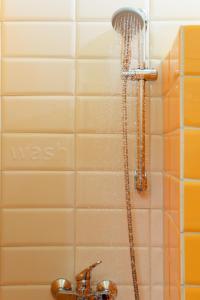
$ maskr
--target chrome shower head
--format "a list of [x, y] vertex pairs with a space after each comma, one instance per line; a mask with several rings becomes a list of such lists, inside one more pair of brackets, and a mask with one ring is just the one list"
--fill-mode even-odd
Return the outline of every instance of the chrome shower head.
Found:
[[127, 20], [131, 17], [137, 21], [142, 30], [145, 25], [145, 30], [146, 28], [147, 20], [145, 15], [143, 11], [140, 9], [136, 9], [128, 7], [124, 7], [126, 8], [121, 8], [119, 9], [113, 14], [112, 19], [112, 25], [114, 29], [118, 32], [122, 34], [122, 27], [117, 25], [122, 21], [120, 20], [127, 19]]

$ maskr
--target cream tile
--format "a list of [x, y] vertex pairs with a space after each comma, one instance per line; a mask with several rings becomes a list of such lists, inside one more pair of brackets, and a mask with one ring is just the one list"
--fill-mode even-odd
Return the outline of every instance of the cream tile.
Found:
[[[77, 128], [78, 132], [93, 133], [121, 133], [122, 129], [121, 118], [122, 114], [121, 109], [121, 97], [78, 97], [77, 104], [77, 112], [76, 116], [77, 122]], [[128, 114], [129, 122], [129, 132], [133, 132], [134, 122], [133, 123], [134, 113], [134, 103], [131, 98], [129, 101], [128, 108], [129, 116]]]
[[61, 95], [73, 95], [74, 91], [74, 71], [74, 62], [69, 60], [51, 59], [20, 59], [14, 58], [12, 59], [5, 59], [2, 64], [3, 71], [3, 85], [2, 87], [4, 95], [34, 95], [38, 94], [40, 95], [44, 94], [48, 95], [52, 94]]
[[74, 257], [73, 248], [69, 247], [6, 247], [1, 249], [1, 285], [22, 285], [39, 284], [37, 285], [47, 284], [49, 285], [54, 279], [64, 277], [70, 280], [74, 279]]
[[[119, 286], [118, 289], [118, 294], [117, 299], [122, 300], [124, 299], [129, 300], [133, 300], [133, 293], [134, 295], [133, 287], [131, 286]], [[139, 286], [139, 290], [141, 298], [144, 300], [150, 300], [150, 290], [148, 286]]]
[[3, 15], [4, 19], [9, 20], [70, 20], [74, 19], [75, 15], [75, 1], [56, 0], [56, 6], [54, 1], [48, 0], [43, 0], [42, 5], [40, 0], [6, 0], [5, 2], [4, 0]]
[[70, 134], [3, 134], [3, 166], [4, 170], [47, 170], [72, 170], [74, 167], [74, 136]]
[[[41, 96], [37, 97], [13, 96], [8, 97], [3, 97], [2, 105], [3, 131], [6, 132], [47, 132], [51, 133], [56, 132], [64, 132], [68, 133], [74, 131], [74, 107], [75, 101], [73, 97], [67, 97], [61, 96], [53, 97], [43, 97]], [[31, 117], [29, 116], [31, 111]]]
[[163, 130], [163, 99], [161, 98], [151, 98], [150, 107], [151, 114], [150, 117], [150, 121], [151, 133], [154, 134], [162, 134]]
[[162, 136], [158, 136], [154, 135], [151, 138], [151, 170], [154, 171], [162, 171], [163, 165], [163, 140]]
[[[124, 180], [124, 176], [123, 172], [77, 172], [77, 193], [76, 206], [80, 208], [125, 208], [125, 201]], [[133, 203], [133, 208], [149, 208], [150, 204], [149, 194], [140, 194], [135, 191], [133, 182], [134, 178], [133, 173], [130, 174], [131, 186], [131, 196]]]
[[151, 299], [155, 299], [164, 300], [164, 290], [163, 286], [153, 286], [151, 290]]
[[3, 209], [1, 215], [2, 220], [1, 221], [2, 226], [1, 233], [1, 245], [6, 246], [10, 246], [25, 245], [29, 246], [38, 245], [68, 245], [73, 244], [74, 240], [74, 215], [73, 210], [68, 209], [56, 209], [52, 210], [44, 209]]
[[[97, 267], [93, 273], [93, 281], [96, 282], [103, 279], [108, 278], [115, 282], [119, 285], [127, 284], [131, 285], [132, 281], [130, 266], [129, 248], [123, 247], [124, 248], [118, 247], [113, 248], [111, 247], [94, 247], [78, 247], [76, 254], [76, 268], [75, 273], [79, 273], [78, 272], [99, 259], [102, 260], [102, 264]], [[146, 285], [149, 284], [149, 252], [148, 248], [136, 248], [136, 258], [138, 270], [139, 285], [140, 284]]]
[[51, 292], [49, 286], [50, 285], [38, 285], [30, 286], [22, 285], [20, 286], [2, 286], [0, 289], [0, 293], [1, 299], [6, 300], [18, 299], [23, 300], [28, 300], [26, 299], [32, 300], [36, 300], [34, 299], [41, 300], [47, 300], [52, 299]]
[[[162, 59], [165, 57], [171, 48], [175, 38], [177, 34], [181, 24], [181, 22], [169, 22], [165, 21], [167, 22], [151, 22], [150, 25], [150, 56], [151, 58]], [[162, 37], [164, 36], [165, 38]]]
[[151, 208], [162, 208], [163, 206], [163, 178], [162, 173], [153, 173], [150, 175], [151, 181], [150, 189], [151, 193]]
[[157, 209], [155, 210], [151, 210], [151, 245], [154, 246], [162, 246], [163, 244], [163, 211], [161, 210], [157, 210]]
[[146, 3], [145, 0], [118, 0], [112, 1], [114, 0], [108, 2], [107, 0], [93, 0], [92, 2], [89, 0], [78, 0], [78, 18], [81, 19], [88, 19], [92, 20], [101, 19], [107, 19], [110, 21], [112, 14], [118, 9], [125, 6], [136, 7], [144, 8]]
[[[126, 210], [93, 210], [88, 210], [80, 209], [77, 210], [76, 229], [76, 241], [77, 245], [85, 245], [113, 246], [117, 246], [128, 245], [127, 223], [126, 218]], [[136, 245], [143, 246], [147, 246], [149, 242], [149, 216], [147, 210], [134, 210], [135, 217], [135, 221], [134, 221], [137, 225], [135, 229], [136, 241]]]
[[108, 95], [114, 95], [119, 94], [121, 89], [120, 76], [120, 64], [118, 60], [79, 60], [77, 67], [77, 91], [78, 95], [97, 95], [97, 96], [101, 95], [105, 96]]
[[151, 4], [150, 9], [151, 18], [155, 20], [181, 20], [185, 19], [189, 20], [190, 19], [194, 19], [198, 20], [199, 18], [198, 9], [200, 8], [198, 0], [192, 0], [189, 2], [186, 0], [181, 1], [181, 8], [179, 1], [175, 1], [171, 0], [165, 2], [158, 0], [151, 0]]
[[95, 58], [99, 57], [101, 58], [116, 57], [120, 57], [120, 41], [115, 45], [115, 41], [117, 41], [117, 35], [112, 26], [111, 21], [107, 22], [102, 22], [96, 23], [86, 22], [78, 23], [78, 36], [77, 45], [78, 49], [77, 51], [78, 57], [83, 58]]
[[[161, 248], [152, 248], [151, 251], [151, 284], [154, 285], [162, 285], [163, 283], [163, 249]], [[161, 299], [159, 298], [152, 298], [155, 299]]]
[[[110, 171], [115, 170], [122, 170], [123, 166], [121, 144], [121, 135], [116, 134], [110, 135], [112, 134], [79, 134], [77, 138], [77, 152], [76, 156], [77, 162], [77, 166], [78, 170], [106, 170]], [[132, 150], [133, 145], [133, 140], [131, 137], [130, 144], [130, 149]], [[130, 167], [134, 168], [133, 167], [133, 160], [131, 156]]]
[[5, 22], [2, 27], [3, 41], [3, 56], [22, 57], [54, 57], [58, 56], [65, 57], [74, 57], [75, 53], [75, 24], [68, 22], [64, 23], [60, 22]]
[[8, 172], [3, 172], [2, 179], [2, 195], [1, 206], [6, 207], [14, 207], [37, 208], [46, 207], [44, 208], [53, 207], [61, 207], [66, 208], [73, 207], [74, 203], [74, 172], [31, 172], [27, 171], [21, 172], [14, 172], [10, 171]]

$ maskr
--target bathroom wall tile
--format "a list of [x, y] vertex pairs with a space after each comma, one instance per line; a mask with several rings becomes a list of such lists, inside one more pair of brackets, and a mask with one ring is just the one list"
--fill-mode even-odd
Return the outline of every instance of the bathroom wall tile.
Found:
[[68, 170], [72, 170], [74, 167], [74, 139], [73, 135], [69, 134], [3, 134], [3, 166], [4, 170]]
[[200, 204], [199, 200], [200, 190], [200, 182], [184, 182], [184, 227], [185, 231], [192, 231], [199, 232], [200, 230], [200, 222], [199, 218]]
[[151, 155], [151, 170], [154, 171], [161, 171], [163, 166], [163, 141], [161, 136], [156, 135], [152, 135], [151, 138], [151, 151], [150, 149]]
[[200, 90], [199, 92], [200, 78], [198, 77], [185, 77], [184, 80], [184, 123], [187, 127], [188, 126], [200, 127], [200, 122], [199, 118], [200, 110]]
[[[156, 285], [162, 285], [163, 283], [163, 249], [161, 248], [151, 248], [151, 283], [153, 286]], [[158, 298], [152, 298], [155, 299], [160, 299]]]
[[18, 207], [29, 208], [49, 208], [47, 207], [58, 208], [72, 208], [74, 204], [74, 189], [75, 185], [73, 172], [41, 172], [33, 171], [35, 172], [25, 171], [10, 171], [8, 172], [3, 172], [2, 177], [2, 194], [1, 207], [13, 207], [20, 208]]
[[121, 85], [120, 80], [120, 65], [119, 60], [79, 60], [77, 67], [77, 95], [94, 95], [98, 96], [115, 95], [120, 93], [120, 89]]
[[[82, 208], [125, 208], [125, 201], [124, 180], [124, 176], [123, 172], [90, 172], [77, 172], [77, 183], [76, 203], [77, 207]], [[148, 194], [140, 194], [135, 192], [133, 183], [134, 177], [133, 173], [130, 173], [131, 187], [131, 197], [135, 208], [149, 208], [151, 201]], [[155, 176], [153, 173], [151, 178]], [[157, 197], [155, 201], [159, 198]], [[153, 190], [155, 187], [152, 187]]]
[[200, 235], [191, 235], [187, 234], [189, 235], [185, 235], [185, 284], [199, 285], [200, 283], [200, 261], [199, 257], [200, 245]]
[[68, 22], [13, 22], [4, 22], [2, 27], [3, 45], [3, 56], [22, 57], [54, 57], [58, 56], [65, 57], [74, 57], [75, 53], [75, 24]]
[[182, 67], [181, 57], [182, 53], [181, 54], [182, 48], [182, 28], [181, 26], [174, 41], [172, 47], [170, 51], [170, 74], [169, 72], [170, 85], [173, 85], [174, 81], [180, 76]]
[[[77, 154], [76, 152], [77, 166], [78, 170], [105, 170], [109, 171], [116, 170], [123, 170], [121, 146], [121, 135], [115, 134], [111, 135], [111, 134], [79, 134], [77, 138]], [[130, 140], [130, 152], [132, 152], [133, 142], [133, 137]], [[133, 169], [133, 160], [131, 157], [130, 166]]]
[[77, 51], [78, 58], [111, 58], [120, 56], [120, 42], [115, 43], [118, 37], [116, 33], [113, 29], [111, 22], [107, 22], [79, 22], [78, 25]]
[[67, 278], [72, 281], [74, 277], [74, 255], [73, 248], [69, 247], [3, 247], [1, 251], [1, 285], [27, 285], [36, 284], [40, 285], [45, 284], [49, 284], [57, 278]]
[[[154, 285], [156, 286], [152, 286], [151, 291], [151, 299], [163, 299], [164, 294], [164, 290], [163, 285], [158, 286]], [[166, 300], [168, 300], [167, 298]]]
[[42, 300], [47, 300], [51, 299], [51, 292], [49, 286], [50, 285], [33, 285], [31, 286], [22, 285], [18, 286], [2, 286], [0, 289], [0, 295], [1, 299], [6, 300], [18, 299], [23, 300], [29, 299], [30, 300], [35, 300], [33, 299]]
[[[77, 121], [77, 132], [94, 133], [118, 133], [122, 131], [121, 116], [122, 115], [121, 108], [121, 98], [117, 97], [78, 97], [77, 103], [76, 107], [77, 111], [76, 117]], [[129, 115], [128, 117], [130, 121], [129, 124], [129, 133], [133, 132], [134, 122], [132, 122], [134, 115], [134, 103], [132, 99], [130, 99], [128, 109]]]
[[165, 135], [164, 139], [165, 159], [165, 165], [164, 167], [165, 171], [174, 176], [179, 177], [180, 175], [180, 130], [175, 130], [177, 131], [170, 132], [169, 134]]
[[3, 18], [6, 20], [70, 20], [74, 19], [75, 13], [75, 5], [74, 1], [57, 0], [55, 5], [54, 1], [48, 0], [43, 0], [42, 6], [40, 0], [3, 0]]
[[[171, 49], [174, 40], [177, 35], [181, 22], [167, 22], [169, 21], [153, 22], [153, 20], [150, 24], [150, 57], [153, 58], [160, 59], [165, 57], [168, 53], [169, 49]], [[163, 36], [165, 37], [163, 40]]]
[[52, 94], [61, 95], [72, 95], [74, 92], [74, 62], [69, 60], [49, 59], [20, 59], [15, 58], [11, 59], [4, 59], [3, 64], [3, 95], [34, 95], [38, 94], [41, 95], [45, 94], [48, 95]]
[[165, 129], [165, 133], [175, 130], [179, 128], [180, 128], [180, 80], [181, 79], [177, 78], [170, 87], [170, 88], [167, 95], [164, 100], [164, 107], [165, 115], [164, 119]]
[[[51, 133], [56, 132], [62, 132], [69, 133], [74, 131], [74, 107], [75, 101], [73, 97], [55, 96], [48, 97], [36, 96], [38, 97], [30, 96], [11, 96], [9, 97], [3, 97], [2, 105], [3, 131], [6, 132], [47, 132]], [[31, 112], [31, 119], [30, 116], [30, 110]]]
[[[92, 210], [88, 210], [81, 209], [77, 210], [76, 223], [76, 236], [77, 240], [76, 241], [77, 245], [95, 245], [120, 246], [128, 244], [128, 239], [126, 219], [126, 210]], [[134, 210], [135, 222], [137, 224], [137, 228], [135, 228], [136, 241], [136, 245], [143, 246], [147, 246], [149, 242], [149, 215], [147, 210], [141, 210], [137, 209], [139, 210]], [[87, 232], [87, 235], [84, 233]]]
[[192, 0], [189, 5], [187, 0], [183, 0], [181, 3], [181, 7], [179, 6], [179, 2], [175, 2], [172, 0], [167, 1], [169, 2], [163, 2], [159, 0], [151, 0], [151, 4], [150, 9], [151, 18], [157, 20], [171, 20], [196, 19], [196, 21], [199, 17], [197, 11], [199, 7], [199, 1], [197, 0]]
[[[76, 268], [75, 273], [77, 273], [94, 262], [98, 260], [102, 260], [102, 264], [97, 267], [93, 275], [93, 282], [97, 282], [105, 278], [109, 278], [115, 282], [119, 285], [127, 284], [131, 285], [132, 281], [130, 266], [129, 247], [78, 247], [76, 253]], [[149, 248], [136, 248], [136, 256], [138, 271], [139, 284], [145, 285], [149, 284]]]
[[2, 226], [1, 233], [1, 245], [6, 246], [29, 245], [68, 245], [73, 244], [74, 240], [74, 215], [73, 210], [69, 209], [65, 209], [55, 209], [54, 210], [42, 209], [32, 210], [34, 209], [3, 209], [1, 215], [1, 222]]
[[110, 21], [112, 14], [118, 9], [125, 6], [133, 7], [137, 7], [144, 8], [147, 1], [143, 0], [142, 1], [136, 0], [120, 0], [110, 1], [109, 3], [105, 0], [95, 0], [91, 2], [90, 0], [78, 0], [77, 6], [78, 8], [78, 19], [83, 19], [95, 20], [99, 19], [108, 20]]
[[199, 26], [185, 26], [183, 27], [184, 37], [184, 73], [188, 75], [200, 75], [200, 70], [199, 72], [200, 66], [200, 53], [199, 55], [200, 47], [199, 38], [200, 30]]
[[186, 288], [185, 289], [185, 300], [198, 300], [200, 297], [200, 288], [196, 287], [188, 287]]
[[160, 246], [160, 248], [163, 244], [163, 214], [162, 210], [157, 210], [151, 210], [151, 245], [154, 246]]
[[199, 159], [200, 145], [200, 131], [198, 130], [190, 130], [188, 129], [184, 131], [184, 174], [185, 178], [200, 178], [200, 163]]
[[[133, 292], [134, 294], [133, 287], [131, 286], [119, 286], [118, 294], [117, 298], [121, 300], [125, 299], [129, 300], [133, 299]], [[143, 300], [150, 300], [150, 290], [149, 286], [139, 286], [140, 295]]]
[[[162, 62], [162, 93], [165, 97], [167, 95], [165, 94], [169, 91], [170, 85], [169, 81], [170, 73], [170, 53], [167, 53], [167, 54], [164, 58]], [[164, 115], [165, 118], [165, 114], [167, 116], [166, 112]]]
[[151, 208], [162, 208], [163, 206], [163, 178], [162, 173], [151, 173], [151, 178], [150, 176], [151, 184], [151, 198], [150, 205], [151, 203]]
[[150, 106], [151, 116], [150, 114], [150, 119], [151, 125], [150, 123], [151, 133], [154, 134], [162, 134], [163, 130], [163, 99], [161, 98], [151, 98]]

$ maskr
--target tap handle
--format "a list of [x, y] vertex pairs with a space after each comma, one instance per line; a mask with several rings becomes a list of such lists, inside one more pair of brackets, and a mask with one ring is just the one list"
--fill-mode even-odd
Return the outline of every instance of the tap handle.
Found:
[[76, 279], [77, 281], [84, 280], [89, 280], [91, 276], [91, 272], [93, 269], [94, 268], [101, 263], [103, 262], [99, 260], [100, 261], [98, 261], [91, 265], [87, 268], [82, 271], [78, 274], [76, 275]]

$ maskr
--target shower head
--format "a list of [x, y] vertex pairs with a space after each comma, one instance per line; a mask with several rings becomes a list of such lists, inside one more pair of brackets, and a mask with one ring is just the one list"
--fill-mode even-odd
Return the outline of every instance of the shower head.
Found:
[[119, 9], [113, 14], [112, 19], [112, 25], [115, 30], [120, 33], [122, 33], [122, 27], [117, 25], [121, 22], [121, 20], [127, 19], [127, 21], [131, 17], [137, 22], [141, 29], [143, 29], [144, 25], [146, 29], [146, 26], [147, 20], [145, 15], [143, 11], [140, 9], [136, 9], [128, 7], [124, 7], [126, 8], [121, 8]]

